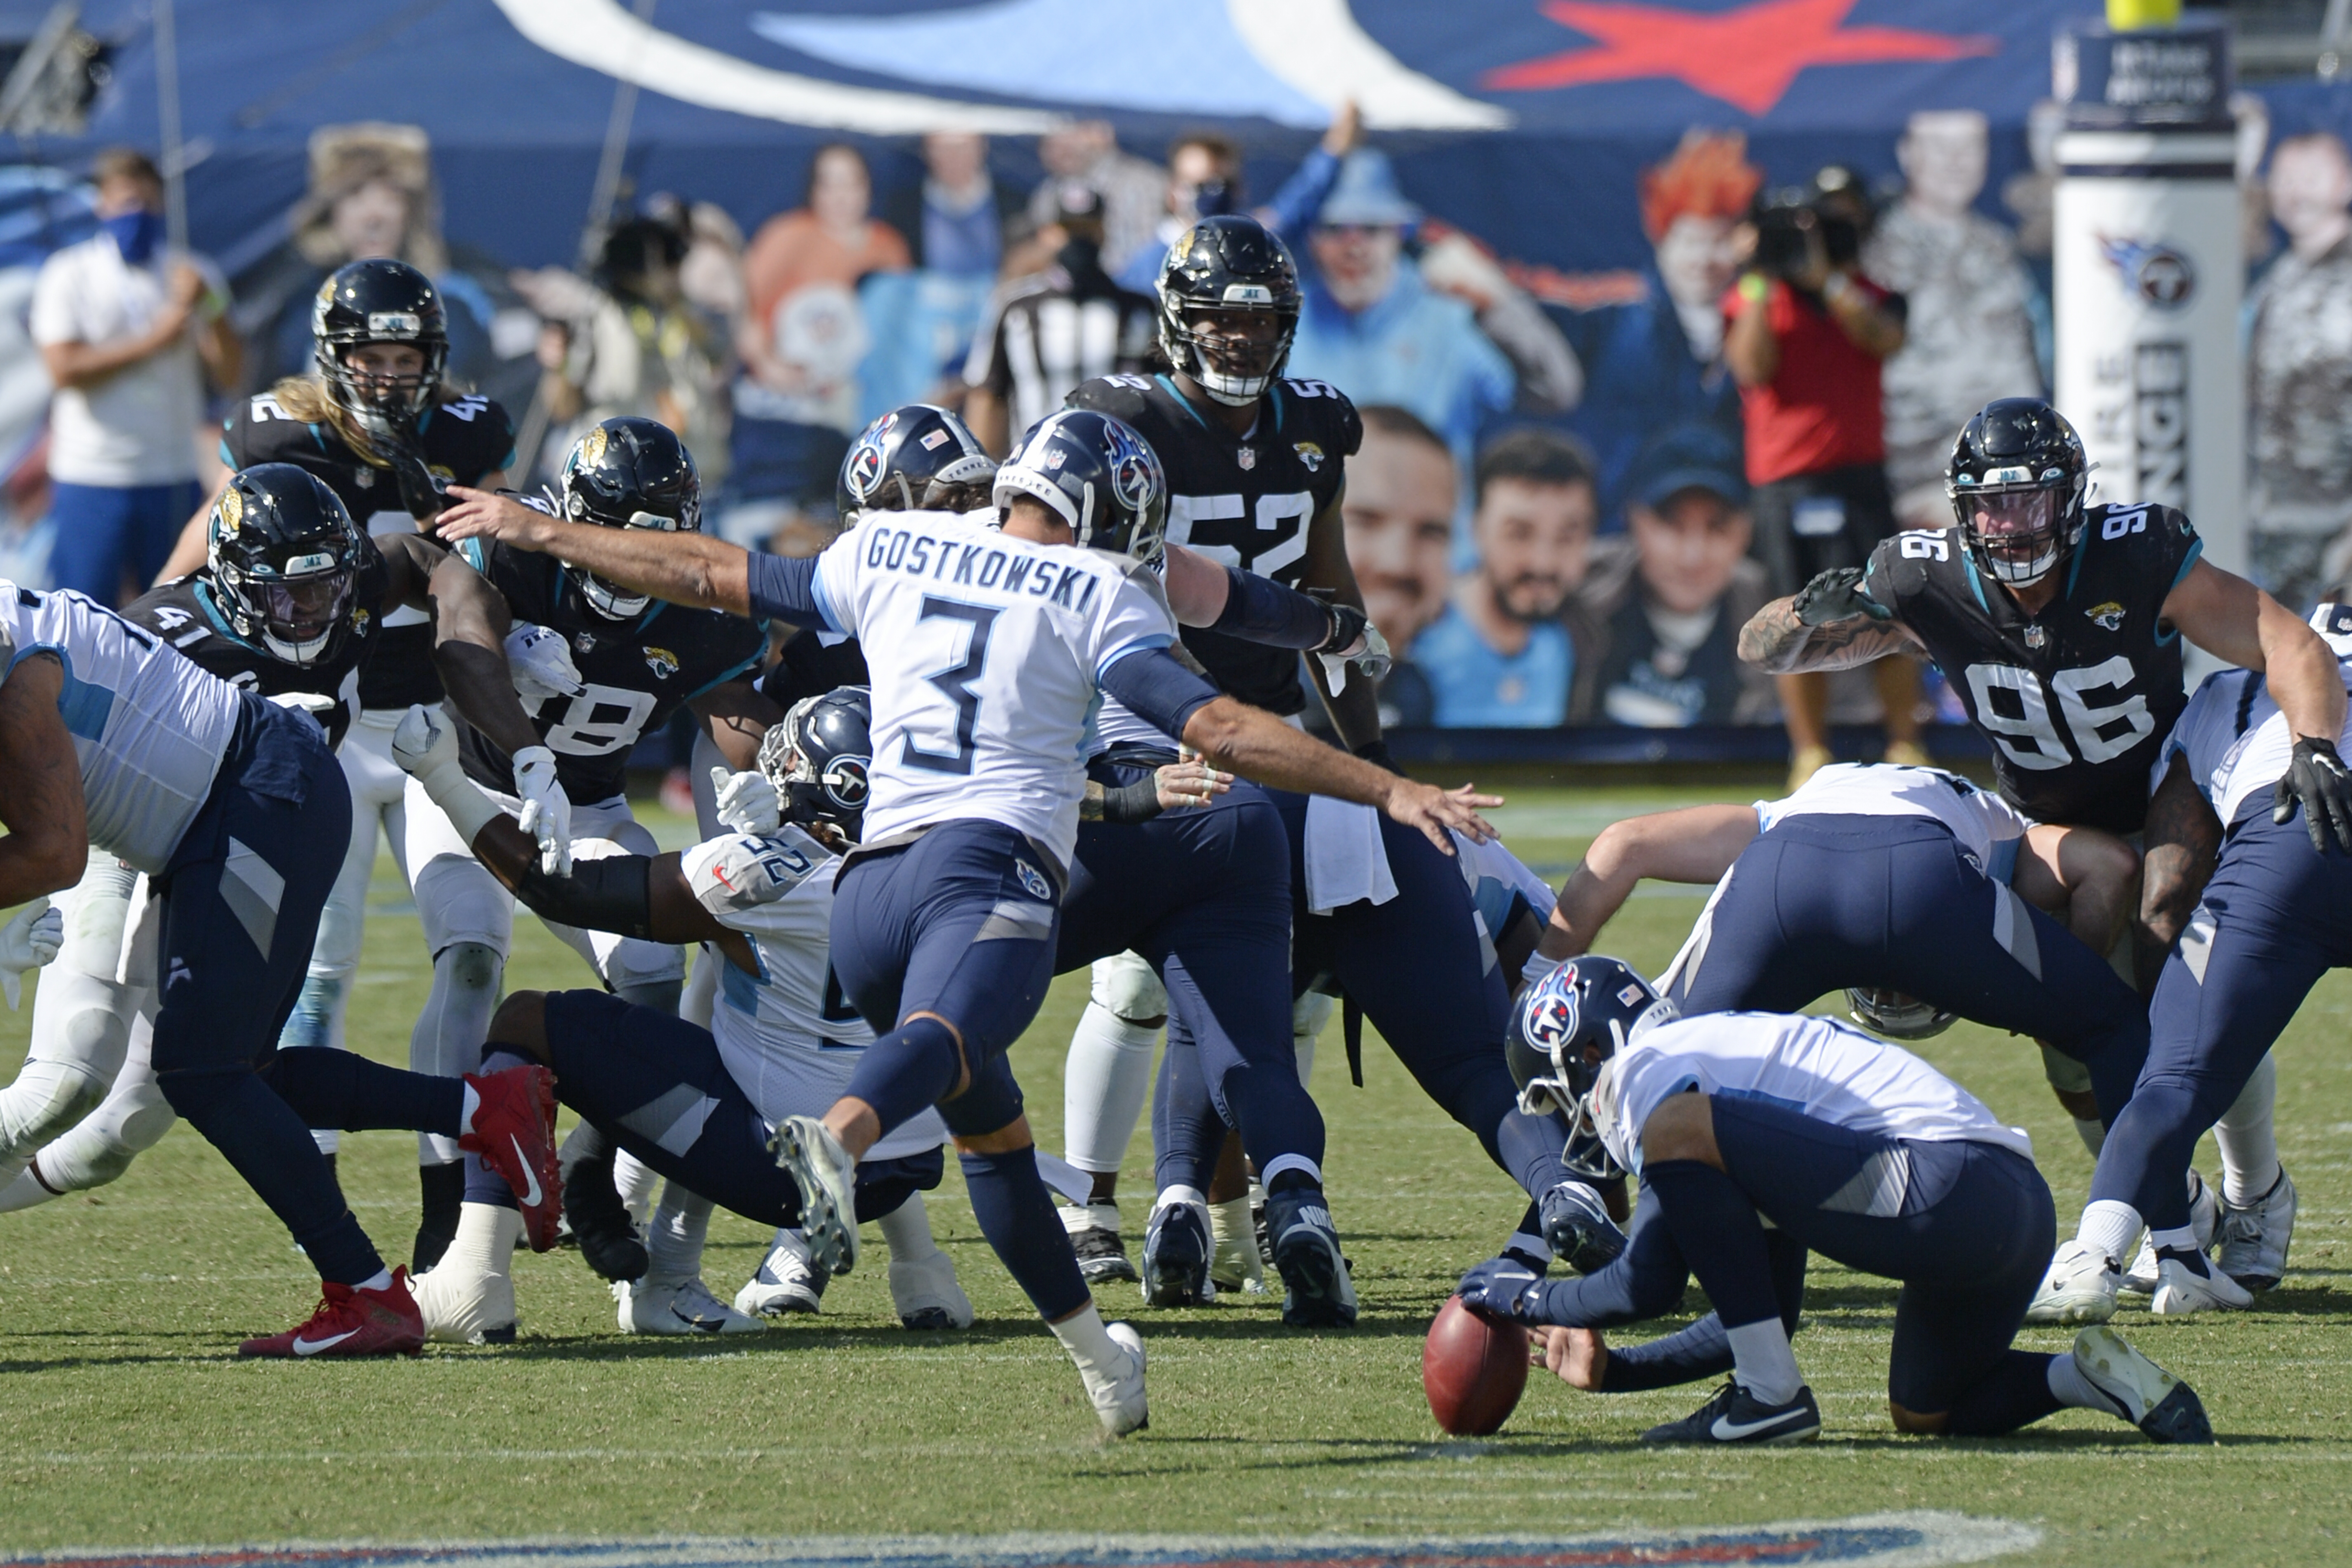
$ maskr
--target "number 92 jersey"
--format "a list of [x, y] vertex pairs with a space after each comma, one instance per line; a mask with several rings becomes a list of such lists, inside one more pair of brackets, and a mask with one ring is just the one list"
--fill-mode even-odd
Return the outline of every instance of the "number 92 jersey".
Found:
[[[514, 618], [548, 627], [565, 637], [584, 686], [582, 694], [547, 698], [533, 717], [534, 726], [555, 756], [558, 778], [570, 800], [585, 805], [622, 795], [628, 753], [641, 737], [658, 731], [680, 705], [756, 667], [766, 650], [763, 625], [718, 610], [693, 610], [656, 601], [644, 614], [625, 621], [609, 619], [590, 610], [572, 578], [552, 556], [513, 550], [495, 541], [474, 539], [456, 549], [504, 598]], [[467, 776], [488, 789], [503, 792], [513, 789], [511, 759], [472, 727], [459, 722], [460, 758]]]
[[2089, 507], [2081, 542], [2059, 568], [2059, 591], [2038, 615], [2027, 616], [2005, 589], [1979, 572], [1958, 528], [1897, 533], [1875, 547], [1866, 570], [1866, 590], [1918, 637], [1992, 747], [2001, 796], [2035, 821], [2094, 826], [2121, 835], [2137, 832], [2144, 821], [2149, 770], [2185, 702], [2180, 634], [2161, 619], [2162, 605], [2200, 557], [2201, 542], [2181, 511], [2158, 505]]
[[[1114, 416], [1135, 428], [1159, 457], [1171, 490], [1167, 539], [1216, 561], [1297, 586], [1305, 563], [1308, 525], [1340, 492], [1346, 458], [1358, 451], [1363, 426], [1351, 401], [1326, 383], [1287, 379], [1276, 381], [1261, 404], [1256, 426], [1246, 438], [1208, 420], [1164, 376], [1113, 375], [1085, 382], [1069, 395], [1066, 405]], [[1181, 639], [1222, 689], [1253, 705], [1290, 716], [1307, 706], [1295, 652], [1241, 640], [1202, 627], [1184, 627]]]

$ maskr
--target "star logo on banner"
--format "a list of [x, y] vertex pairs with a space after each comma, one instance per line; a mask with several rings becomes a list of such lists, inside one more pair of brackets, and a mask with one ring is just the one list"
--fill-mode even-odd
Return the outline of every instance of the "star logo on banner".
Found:
[[1491, 90], [1542, 90], [1610, 81], [1670, 78], [1759, 117], [1780, 101], [1799, 73], [1811, 67], [1911, 61], [1944, 61], [1995, 54], [2000, 43], [1990, 37], [1948, 35], [1899, 27], [1844, 25], [1857, 0], [1761, 0], [1716, 14], [1597, 0], [1542, 0], [1539, 8], [1549, 19], [1594, 39], [1596, 44], [1491, 69], [1480, 83]]

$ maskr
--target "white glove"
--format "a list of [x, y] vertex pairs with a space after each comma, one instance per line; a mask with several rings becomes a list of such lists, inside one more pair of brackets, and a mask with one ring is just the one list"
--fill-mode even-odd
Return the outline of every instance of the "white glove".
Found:
[[11, 1012], [19, 1008], [21, 974], [24, 970], [44, 966], [55, 958], [62, 944], [63, 914], [44, 896], [23, 908], [0, 929], [0, 990]]
[[503, 642], [516, 693], [526, 710], [533, 713], [551, 696], [578, 696], [586, 689], [566, 640], [561, 634], [541, 626], [524, 622], [515, 624]]
[[535, 838], [540, 847], [541, 873], [550, 876], [568, 876], [572, 863], [571, 804], [557, 777], [554, 753], [543, 744], [525, 748], [513, 756], [513, 773], [516, 793], [523, 801], [519, 819], [521, 829]]
[[289, 692], [277, 695], [268, 700], [272, 703], [294, 710], [308, 713], [323, 723], [340, 704], [334, 697], [314, 692]]
[[463, 773], [454, 725], [437, 709], [414, 704], [396, 728], [391, 747], [395, 763], [425, 788], [428, 795], [450, 819], [463, 842], [470, 846], [485, 823], [505, 813]]
[[782, 824], [782, 803], [777, 790], [762, 773], [756, 770], [730, 773], [727, 767], [713, 765], [710, 775], [717, 796], [717, 816], [721, 825], [730, 832], [763, 837], [777, 832]]
[[1376, 626], [1349, 606], [1333, 611], [1363, 622], [1357, 635], [1345, 647], [1318, 652], [1330, 692], [1335, 698], [1344, 690], [1350, 665], [1362, 673], [1376, 685], [1386, 677], [1393, 664], [1392, 649]]

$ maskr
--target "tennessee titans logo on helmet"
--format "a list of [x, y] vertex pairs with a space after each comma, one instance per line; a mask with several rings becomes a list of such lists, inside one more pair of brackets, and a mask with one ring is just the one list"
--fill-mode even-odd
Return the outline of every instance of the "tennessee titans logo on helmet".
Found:
[[1528, 1043], [1547, 1055], [1557, 1057], [1559, 1047], [1576, 1036], [1581, 1016], [1576, 987], [1576, 965], [1570, 962], [1546, 977], [1522, 1003], [1521, 1028]]
[[835, 759], [824, 769], [819, 781], [828, 799], [840, 809], [849, 812], [863, 812], [870, 791], [869, 759], [860, 756], [842, 756]]
[[1140, 513], [1166, 489], [1157, 456], [1121, 423], [1108, 427], [1112, 458], [1110, 482], [1116, 498], [1124, 506]]
[[845, 474], [847, 486], [855, 498], [862, 501], [870, 499], [877, 488], [885, 465], [884, 454], [878, 441], [869, 439], [860, 445], [851, 457]]

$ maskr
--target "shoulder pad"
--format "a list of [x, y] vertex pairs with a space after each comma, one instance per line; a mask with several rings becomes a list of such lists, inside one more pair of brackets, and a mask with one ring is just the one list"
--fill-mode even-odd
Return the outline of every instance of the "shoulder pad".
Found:
[[1066, 398], [1064, 406], [1108, 414], [1132, 423], [1148, 412], [1150, 378], [1134, 374], [1118, 374], [1093, 378], [1080, 384]]
[[793, 842], [781, 835], [763, 837], [735, 834], [708, 840], [687, 850], [681, 858], [681, 868], [698, 902], [718, 919], [774, 902], [813, 876], [830, 857], [814, 854], [803, 844]]
[[1280, 384], [1291, 395], [1292, 416], [1325, 437], [1325, 445], [1343, 457], [1355, 456], [1360, 445], [1362, 427], [1360, 417], [1351, 399], [1332, 384], [1314, 379], [1285, 378]]

